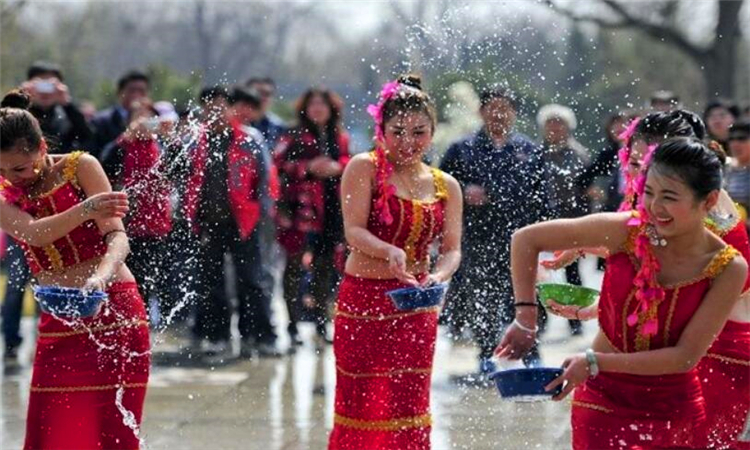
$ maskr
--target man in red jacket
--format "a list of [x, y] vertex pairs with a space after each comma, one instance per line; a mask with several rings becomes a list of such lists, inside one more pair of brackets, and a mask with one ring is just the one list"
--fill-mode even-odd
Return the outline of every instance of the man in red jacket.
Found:
[[252, 345], [264, 356], [277, 356], [281, 354], [276, 347], [276, 338], [271, 321], [269, 293], [264, 284], [258, 226], [261, 217], [268, 214], [267, 189], [259, 188], [267, 185], [268, 174], [262, 161], [262, 147], [242, 128], [231, 105], [235, 100], [224, 87], [205, 88], [200, 96], [204, 111], [204, 124], [190, 152], [191, 172], [188, 179], [184, 204], [186, 217], [199, 238], [200, 253], [199, 264], [199, 284], [194, 337], [203, 341], [201, 345], [207, 353], [228, 356], [232, 354], [229, 346], [231, 313], [225, 286], [224, 256], [228, 251], [234, 264], [238, 298], [239, 332], [243, 339], [243, 353], [247, 354]]

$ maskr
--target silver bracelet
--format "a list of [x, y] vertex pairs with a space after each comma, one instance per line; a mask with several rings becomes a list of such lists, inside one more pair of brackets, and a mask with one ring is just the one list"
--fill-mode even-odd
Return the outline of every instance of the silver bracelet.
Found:
[[534, 328], [530, 328], [523, 325], [516, 319], [514, 319], [512, 323], [513, 324], [523, 331], [527, 332], [528, 333], [535, 333], [538, 331], [538, 327], [536, 325]]
[[588, 348], [585, 352], [586, 359], [589, 365], [590, 377], [596, 377], [599, 373], [599, 368], [597, 358], [592, 348]]

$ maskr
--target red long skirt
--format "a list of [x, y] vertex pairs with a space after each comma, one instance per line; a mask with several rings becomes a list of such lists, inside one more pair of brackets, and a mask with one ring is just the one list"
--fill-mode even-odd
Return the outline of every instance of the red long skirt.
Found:
[[375, 280], [346, 276], [340, 286], [335, 321], [334, 350], [337, 368], [334, 427], [330, 436], [329, 450], [349, 449], [356, 450], [380, 449], [421, 450], [430, 448], [431, 417], [429, 409], [431, 375], [437, 330], [437, 308], [404, 312], [396, 310], [385, 292], [405, 286], [396, 280]]
[[575, 390], [571, 418], [574, 450], [626, 449], [630, 450], [696, 448], [694, 428], [702, 425], [705, 421], [704, 402], [696, 370], [688, 373], [659, 376], [640, 376], [602, 372], [597, 377], [589, 379]]
[[698, 366], [704, 396], [706, 400], [707, 430], [703, 435], [708, 437], [707, 448], [715, 448], [750, 449], [750, 443], [736, 441], [743, 429], [750, 409], [750, 323], [728, 321], [721, 333]]
[[41, 314], [29, 401], [25, 446], [25, 450], [52, 449], [139, 449], [137, 431], [141, 419], [150, 367], [150, 349], [148, 324], [143, 301], [134, 282], [114, 283], [108, 291], [109, 299], [95, 317], [67, 324], [48, 314]]

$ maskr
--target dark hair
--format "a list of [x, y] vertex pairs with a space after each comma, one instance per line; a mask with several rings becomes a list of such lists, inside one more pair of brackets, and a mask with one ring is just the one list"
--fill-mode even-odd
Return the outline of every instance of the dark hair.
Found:
[[136, 81], [144, 81], [148, 86], [150, 83], [150, 79], [145, 73], [138, 70], [131, 70], [122, 75], [118, 80], [117, 85], [117, 91], [120, 92], [130, 83]]
[[429, 96], [422, 88], [422, 80], [420, 76], [413, 74], [406, 74], [398, 77], [396, 82], [405, 87], [400, 87], [397, 93], [384, 103], [382, 109], [382, 116], [381, 131], [385, 134], [385, 125], [389, 120], [398, 115], [408, 112], [420, 112], [425, 114], [430, 118], [432, 130], [434, 132], [437, 120], [437, 112], [433, 102]]
[[689, 138], [679, 137], [669, 139], [657, 147], [653, 154], [649, 170], [653, 168], [659, 172], [671, 174], [682, 180], [693, 192], [696, 197], [701, 200], [707, 197], [709, 193], [722, 188], [722, 164], [718, 153], [699, 140], [691, 137]]
[[295, 108], [300, 127], [307, 130], [314, 131], [316, 127], [307, 115], [307, 109], [314, 96], [319, 96], [323, 99], [330, 109], [331, 114], [329, 122], [326, 126], [330, 128], [332, 127], [338, 130], [341, 125], [341, 117], [343, 106], [343, 102], [337, 94], [329, 89], [322, 87], [313, 87], [305, 91], [297, 101]]
[[320, 96], [328, 106], [330, 110], [330, 118], [325, 126], [325, 130], [328, 137], [326, 141], [327, 148], [322, 149], [326, 155], [334, 159], [338, 158], [340, 154], [338, 135], [342, 132], [342, 118], [343, 102], [339, 96], [331, 90], [323, 87], [312, 87], [303, 93], [301, 97], [297, 100], [295, 109], [297, 114], [298, 122], [298, 126], [294, 133], [301, 133], [308, 132], [319, 138], [320, 131], [317, 126], [311, 121], [306, 112], [312, 99], [316, 96]]
[[507, 86], [500, 84], [496, 84], [482, 90], [479, 96], [481, 108], [485, 106], [496, 99], [506, 99], [516, 111], [520, 105], [517, 97], [513, 91]]
[[741, 119], [734, 122], [729, 130], [729, 140], [742, 139], [746, 139], [750, 138], [750, 119]]
[[39, 150], [42, 145], [43, 139], [43, 135], [38, 121], [27, 109], [31, 103], [29, 95], [25, 92], [19, 89], [15, 89], [7, 93], [0, 104], [0, 152], [9, 150], [18, 144], [23, 142], [26, 152], [31, 153]]
[[57, 64], [51, 62], [45, 61], [36, 61], [28, 68], [27, 73], [27, 80], [30, 80], [34, 78], [42, 75], [51, 73], [55, 75], [60, 81], [63, 81], [63, 77], [61, 67]]
[[658, 144], [670, 138], [679, 137], [693, 137], [703, 141], [706, 135], [706, 128], [703, 122], [699, 116], [691, 111], [683, 110], [675, 110], [667, 112], [657, 112], [651, 113], [642, 118], [636, 128], [633, 140], [640, 139], [644, 140], [650, 144]]
[[740, 108], [734, 103], [726, 99], [721, 98], [717, 98], [708, 102], [704, 110], [703, 117], [706, 121], [711, 112], [715, 109], [722, 108], [727, 110], [730, 114], [736, 118], [740, 116], [741, 114]]
[[226, 87], [221, 85], [211, 86], [205, 87], [200, 91], [199, 98], [200, 105], [204, 105], [209, 102], [217, 98], [222, 98], [230, 102], [230, 95]]
[[269, 77], [250, 77], [245, 83], [246, 86], [250, 86], [254, 84], [269, 84], [276, 88], [276, 85], [273, 79]]
[[236, 85], [231, 88], [229, 95], [229, 100], [231, 104], [242, 103], [246, 103], [255, 108], [261, 108], [262, 100], [260, 95], [255, 88]]

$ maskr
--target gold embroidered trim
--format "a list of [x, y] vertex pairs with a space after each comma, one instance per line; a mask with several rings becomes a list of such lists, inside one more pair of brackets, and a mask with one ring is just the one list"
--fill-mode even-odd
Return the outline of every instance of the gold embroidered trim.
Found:
[[719, 360], [723, 362], [736, 364], [750, 367], [750, 361], [725, 356], [713, 353], [707, 353], [707, 357]]
[[362, 378], [383, 377], [387, 377], [404, 374], [410, 373], [417, 374], [431, 374], [432, 370], [431, 368], [417, 368], [397, 369], [389, 371], [384, 372], [368, 373], [354, 373], [346, 371], [339, 366], [337, 366], [337, 371], [343, 375], [353, 378]]
[[676, 288], [673, 292], [672, 298], [670, 302], [670, 305], [666, 322], [664, 329], [663, 338], [664, 347], [669, 345], [669, 332], [673, 318], [674, 312], [676, 307], [677, 299], [679, 294], [680, 288]]
[[53, 272], [62, 270], [64, 267], [61, 255], [57, 249], [53, 244], [43, 246], [43, 250], [47, 256], [52, 267], [51, 271]]
[[585, 402], [577, 401], [573, 401], [572, 404], [573, 406], [577, 406], [591, 409], [606, 413], [610, 414], [614, 411], [610, 409], [596, 404]]
[[140, 320], [131, 321], [116, 323], [88, 328], [79, 329], [70, 331], [62, 332], [41, 333], [37, 336], [40, 338], [59, 338], [104, 331], [107, 331], [120, 328], [144, 326], [148, 326], [148, 321]]
[[714, 278], [720, 274], [729, 263], [736, 257], [740, 255], [739, 251], [734, 248], [734, 247], [727, 245], [714, 257], [705, 272], [705, 276], [709, 278]]
[[404, 247], [404, 249], [407, 255], [407, 261], [412, 262], [416, 262], [416, 244], [422, 232], [424, 224], [423, 209], [422, 204], [413, 201], [412, 206], [413, 219], [411, 223], [410, 232]]
[[351, 319], [372, 320], [387, 320], [398, 319], [411, 316], [429, 313], [435, 313], [439, 312], [439, 307], [430, 307], [407, 312], [385, 315], [374, 316], [370, 315], [357, 315], [349, 313], [336, 309], [335, 315], [338, 316]]
[[391, 243], [392, 245], [396, 245], [396, 243], [398, 240], [399, 236], [402, 231], [403, 226], [405, 217], [405, 207], [403, 203], [402, 203], [399, 208], [399, 221], [398, 223], [396, 232]]
[[668, 289], [674, 289], [687, 286], [708, 278], [708, 279], [712, 279], [719, 275], [725, 268], [728, 263], [740, 254], [734, 247], [727, 245], [715, 255], [700, 275], [691, 279], [671, 285], [663, 286]]
[[363, 420], [346, 417], [339, 414], [334, 414], [334, 424], [351, 428], [363, 430], [388, 431], [398, 431], [411, 428], [424, 428], [432, 426], [432, 419], [430, 413], [419, 416], [386, 420]]
[[121, 387], [128, 389], [135, 388], [143, 388], [147, 387], [147, 383], [132, 383], [134, 384], [125, 383], [123, 384], [103, 385], [91, 386], [82, 386], [60, 387], [40, 387], [32, 386], [30, 389], [31, 392], [47, 393], [52, 392], [75, 392], [96, 391], [100, 391], [114, 389], [118, 389]]
[[63, 179], [72, 183], [76, 187], [78, 187], [77, 178], [77, 171], [78, 165], [80, 158], [84, 153], [83, 151], [75, 151], [70, 153], [65, 163], [65, 167], [63, 169]]
[[[733, 229], [739, 224], [741, 219], [738, 215], [734, 217], [734, 221], [726, 228], [719, 228], [716, 223], [707, 218], [705, 220], [704, 224], [705, 228], [722, 238], [728, 234]], [[735, 203], [735, 207], [739, 205]]]
[[436, 194], [435, 196], [437, 200], [442, 200], [448, 198], [448, 193], [447, 186], [445, 181], [444, 176], [442, 171], [436, 168], [431, 168], [432, 173], [434, 181]]

